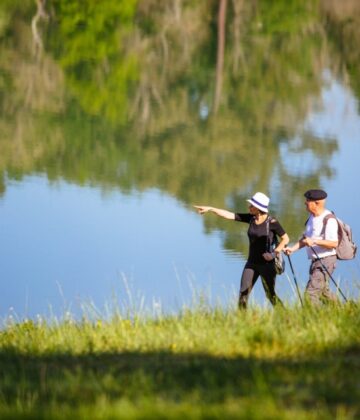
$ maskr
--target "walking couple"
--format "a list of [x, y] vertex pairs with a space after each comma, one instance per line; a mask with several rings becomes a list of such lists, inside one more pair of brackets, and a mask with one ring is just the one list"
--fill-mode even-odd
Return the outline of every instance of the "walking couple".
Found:
[[269, 216], [268, 211], [270, 199], [265, 194], [258, 192], [248, 199], [249, 209], [247, 213], [236, 213], [223, 209], [208, 206], [198, 205], [194, 206], [201, 215], [210, 212], [223, 218], [248, 224], [249, 252], [247, 260], [242, 273], [239, 297], [239, 308], [246, 308], [251, 291], [260, 275], [267, 298], [274, 305], [281, 302], [275, 291], [275, 282], [276, 278], [275, 261], [276, 254], [283, 252], [288, 255], [306, 246], [308, 257], [311, 261], [308, 281], [305, 292], [305, 296], [311, 303], [318, 304], [324, 299], [335, 301], [337, 297], [330, 291], [327, 272], [331, 275], [335, 269], [336, 259], [336, 248], [338, 244], [338, 224], [335, 217], [326, 218], [331, 212], [325, 208], [327, 193], [319, 189], [313, 189], [305, 192], [305, 206], [310, 215], [306, 223], [303, 237], [292, 246], [288, 246], [289, 236], [276, 218]]

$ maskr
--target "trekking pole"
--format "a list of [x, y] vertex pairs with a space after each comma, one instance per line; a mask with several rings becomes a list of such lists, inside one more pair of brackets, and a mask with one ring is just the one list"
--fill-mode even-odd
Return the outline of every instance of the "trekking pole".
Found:
[[287, 255], [289, 262], [290, 267], [293, 275], [294, 281], [296, 288], [300, 301], [302, 307], [303, 307], [303, 303], [300, 291], [298, 285], [297, 281], [293, 267], [291, 260], [289, 255]]
[[321, 259], [313, 247], [311, 245], [311, 249], [314, 253], [318, 261], [319, 261], [323, 268], [326, 272], [335, 285], [338, 291], [339, 291], [345, 302], [347, 302], [347, 298], [346, 297], [334, 279], [326, 267], [321, 260]]

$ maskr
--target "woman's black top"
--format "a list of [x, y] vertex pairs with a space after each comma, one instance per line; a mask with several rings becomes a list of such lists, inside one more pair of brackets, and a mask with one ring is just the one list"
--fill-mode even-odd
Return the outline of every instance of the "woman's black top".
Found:
[[[280, 224], [276, 219], [271, 217], [269, 221], [268, 220], [269, 216], [262, 224], [256, 224], [255, 221], [254, 216], [248, 213], [235, 213], [235, 220], [249, 224], [248, 232], [249, 242], [250, 243], [249, 250], [248, 261], [257, 264], [265, 264], [268, 262], [263, 258], [262, 254], [269, 251], [269, 243], [272, 244], [275, 242], [275, 235], [281, 237], [286, 233]], [[269, 223], [269, 240], [267, 233], [267, 223]]]

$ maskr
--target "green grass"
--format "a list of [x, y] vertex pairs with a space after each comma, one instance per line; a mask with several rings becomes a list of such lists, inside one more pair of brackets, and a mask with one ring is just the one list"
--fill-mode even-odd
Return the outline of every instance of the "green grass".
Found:
[[360, 417], [360, 303], [349, 303], [341, 306], [325, 306], [319, 309], [294, 307], [274, 310], [250, 309], [246, 313], [201, 307], [173, 316], [165, 316], [154, 319], [143, 317], [124, 318], [117, 315], [111, 320], [79, 321], [26, 321], [18, 323], [9, 322], [0, 333], [0, 418], [62, 419], [67, 418], [99, 419], [130, 418], [177, 418], [352, 419]]

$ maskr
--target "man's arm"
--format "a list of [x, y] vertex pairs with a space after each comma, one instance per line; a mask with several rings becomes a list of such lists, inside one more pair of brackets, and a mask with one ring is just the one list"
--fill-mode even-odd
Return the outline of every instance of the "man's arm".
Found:
[[323, 239], [314, 239], [306, 237], [303, 240], [303, 241], [306, 247], [307, 246], [311, 247], [316, 245], [319, 246], [324, 247], [322, 248], [332, 249], [336, 248], [338, 245], [338, 241], [335, 241]]
[[323, 223], [325, 223], [324, 238], [314, 238], [304, 237], [303, 241], [305, 245], [310, 247], [317, 246], [331, 250], [338, 246], [338, 223], [335, 217], [331, 217], [326, 220], [326, 216]]
[[304, 238], [302, 238], [292, 246], [290, 247], [286, 247], [285, 246], [284, 251], [286, 255], [290, 255], [300, 249], [306, 246], [304, 242]]

